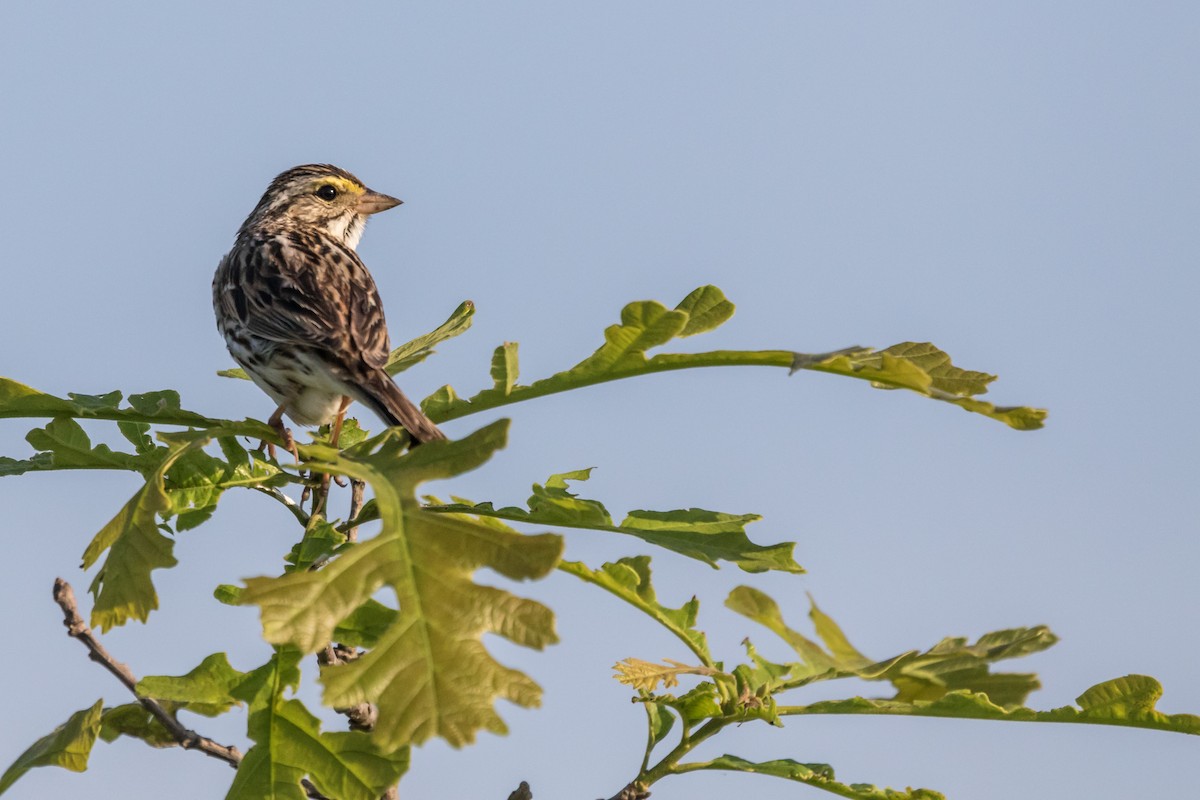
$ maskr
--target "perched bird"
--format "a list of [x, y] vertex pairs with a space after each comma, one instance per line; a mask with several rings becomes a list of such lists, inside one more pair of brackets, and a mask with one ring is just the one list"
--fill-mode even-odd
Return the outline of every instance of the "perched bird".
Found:
[[279, 405], [269, 421], [294, 454], [294, 440], [281, 419], [284, 414], [301, 426], [334, 422], [332, 441], [336, 444], [346, 410], [352, 399], [363, 403], [389, 425], [402, 425], [418, 443], [446, 437], [403, 393], [384, 370], [390, 348], [382, 303], [374, 280], [355, 251], [369, 216], [399, 205], [402, 201], [369, 189], [352, 174], [332, 165], [304, 165], [289, 170], [276, 177], [238, 232], [233, 248], [219, 263], [213, 282], [213, 300], [217, 324], [235, 361]]

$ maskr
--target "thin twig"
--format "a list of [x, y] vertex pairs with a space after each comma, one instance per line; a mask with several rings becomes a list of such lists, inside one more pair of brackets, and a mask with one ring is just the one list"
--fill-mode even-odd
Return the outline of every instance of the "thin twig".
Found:
[[155, 718], [184, 749], [196, 749], [211, 757], [224, 761], [235, 769], [243, 756], [236, 747], [222, 745], [185, 727], [156, 700], [138, 695], [136, 689], [137, 679], [127, 665], [115, 660], [99, 642], [91, 630], [80, 616], [72, 587], [64, 580], [58, 577], [54, 584], [53, 597], [63, 612], [68, 635], [78, 640], [88, 648], [90, 659], [100, 664], [119, 680]]
[[[365, 482], [358, 479], [351, 479], [351, 500], [348, 518], [351, 522], [355, 521], [364, 503]], [[345, 531], [348, 542], [357, 542], [357, 525], [352, 525]]]
[[[348, 718], [350, 729], [368, 732], [373, 730], [378, 719], [378, 708], [370, 703], [364, 702], [352, 706], [333, 709]], [[356, 660], [364, 654], [355, 648], [339, 644], [330, 643], [317, 656], [318, 663], [323, 667], [344, 665]]]
[[[235, 746], [222, 745], [185, 727], [156, 700], [138, 695], [136, 688], [137, 679], [128, 666], [112, 657], [80, 616], [72, 586], [62, 578], [56, 578], [52, 596], [63, 612], [65, 625], [69, 636], [78, 640], [88, 648], [90, 659], [100, 664], [120, 681], [169, 733], [182, 748], [198, 750], [211, 757], [223, 761], [236, 769], [244, 756]], [[300, 781], [309, 800], [332, 800], [320, 792], [312, 782], [305, 778]]]
[[[364, 702], [350, 707], [334, 709], [348, 717], [351, 730], [372, 731], [378, 719], [378, 709], [372, 704]], [[318, 661], [324, 666], [335, 666], [347, 663], [358, 658], [360, 654], [357, 650], [331, 643], [318, 656]], [[364, 502], [365, 482], [357, 479], [351, 479], [351, 500], [348, 518], [353, 521], [358, 515]], [[349, 527], [344, 530], [348, 542], [355, 542], [357, 538], [357, 527]]]

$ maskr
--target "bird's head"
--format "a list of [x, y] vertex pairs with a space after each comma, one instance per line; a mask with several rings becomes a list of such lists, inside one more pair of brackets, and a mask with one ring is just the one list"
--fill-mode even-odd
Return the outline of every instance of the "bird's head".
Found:
[[401, 200], [370, 190], [351, 173], [331, 165], [303, 165], [286, 171], [275, 178], [244, 225], [243, 230], [266, 224], [287, 224], [321, 231], [352, 248], [356, 247], [362, 235], [368, 216], [401, 204]]

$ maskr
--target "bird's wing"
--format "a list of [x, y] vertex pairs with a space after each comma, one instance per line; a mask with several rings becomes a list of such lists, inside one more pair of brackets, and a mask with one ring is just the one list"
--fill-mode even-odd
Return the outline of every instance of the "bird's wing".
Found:
[[217, 288], [217, 300], [228, 314], [237, 317], [251, 334], [274, 341], [311, 347], [335, 355], [357, 354], [370, 366], [383, 367], [390, 349], [384, 314], [377, 287], [370, 273], [354, 251], [339, 242], [319, 234], [293, 231], [245, 242], [228, 255], [223, 266], [225, 278]]

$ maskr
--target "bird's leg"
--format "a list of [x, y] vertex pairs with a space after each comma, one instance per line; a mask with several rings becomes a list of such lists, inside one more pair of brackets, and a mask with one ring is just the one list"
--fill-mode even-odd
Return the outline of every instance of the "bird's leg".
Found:
[[[346, 411], [353, 398], [343, 396], [334, 420], [332, 424], [329, 442], [336, 449], [338, 445]], [[313, 514], [323, 507], [328, 496], [331, 478], [330, 473], [322, 473], [320, 483], [319, 494], [315, 496], [313, 503]], [[347, 483], [339, 476], [332, 476], [334, 481], [340, 486], [344, 487]]]
[[[300, 461], [298, 449], [291, 431], [284, 425], [282, 417], [285, 410], [285, 405], [280, 405], [268, 420], [268, 424], [280, 435], [285, 449], [292, 453], [298, 465]], [[268, 448], [273, 458], [274, 456], [274, 447], [268, 443]]]
[[333, 424], [330, 440], [331, 445], [336, 448], [337, 447], [343, 425], [346, 412], [353, 399], [348, 396], [343, 396], [342, 400]]
[[[347, 396], [343, 396], [341, 403], [333, 424], [330, 439], [330, 444], [337, 449], [346, 412], [353, 398]], [[333, 480], [341, 487], [345, 487], [348, 483], [340, 476], [333, 476]], [[324, 484], [327, 488], [329, 478], [328, 473], [324, 479]]]
[[276, 460], [276, 449], [273, 443], [268, 442], [266, 439], [261, 439], [259, 445], [256, 449], [257, 452], [261, 453], [265, 452], [271, 460]]

